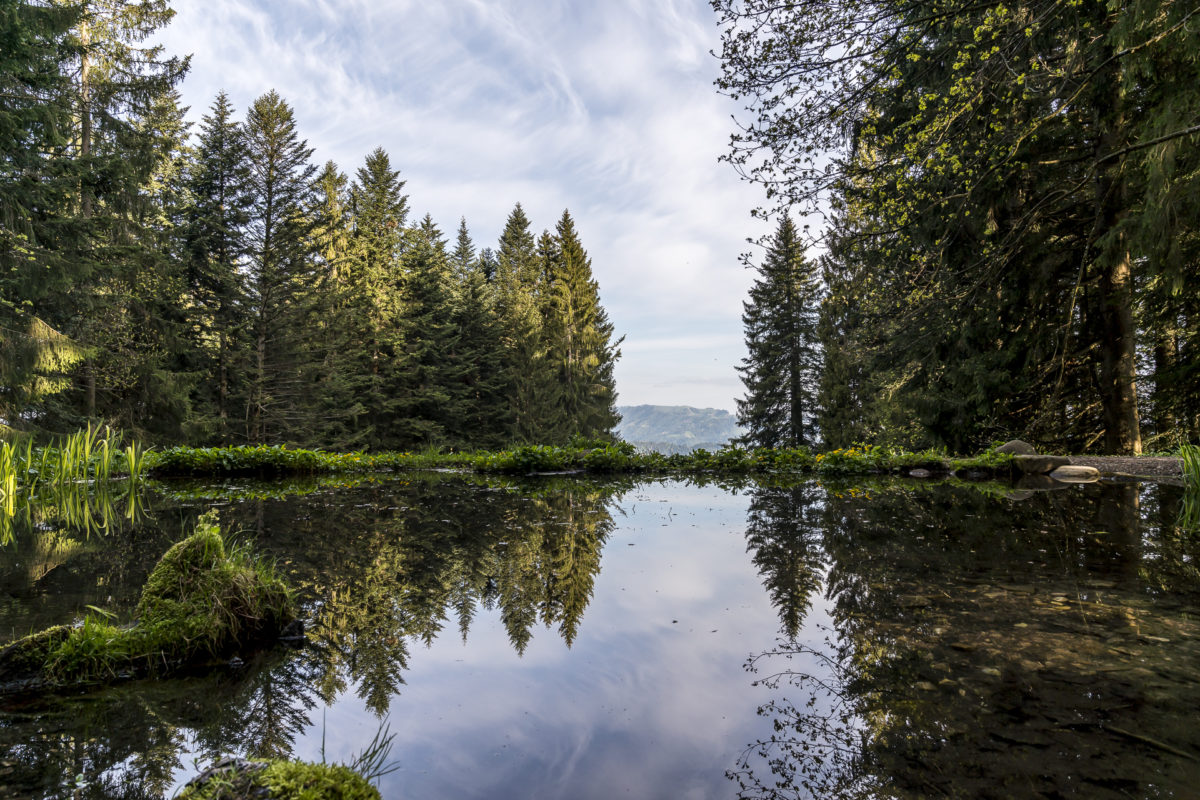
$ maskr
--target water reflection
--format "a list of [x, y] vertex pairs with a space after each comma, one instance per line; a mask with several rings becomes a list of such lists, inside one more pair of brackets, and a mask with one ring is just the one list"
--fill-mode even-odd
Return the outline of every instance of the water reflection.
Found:
[[1190, 714], [1199, 697], [1197, 534], [1179, 525], [1180, 490], [1101, 486], [1013, 497], [1007, 489], [910, 483], [728, 487], [740, 496], [674, 482], [655, 485], [563, 479], [503, 483], [454, 474], [353, 483], [174, 485], [148, 518], [111, 525], [105, 536], [89, 538], [42, 520], [0, 551], [5, 632], [68, 621], [85, 601], [127, 615], [156, 558], [214, 504], [227, 535], [252, 539], [300, 589], [310, 644], [300, 651], [274, 650], [244, 665], [215, 664], [198, 676], [126, 684], [76, 697], [6, 698], [0, 704], [0, 788], [23, 797], [162, 797], [200, 764], [230, 753], [311, 758], [327, 723], [331, 747], [347, 736], [346, 718], [396, 716], [405, 772], [392, 777], [384, 796], [646, 796], [834, 797], [1185, 796], [1199, 778], [1200, 746]]
[[1200, 584], [1195, 571], [1198, 539], [1177, 525], [1178, 492], [1130, 485], [1034, 496], [998, 504], [984, 495], [941, 488], [894, 485], [825, 492], [819, 540], [810, 550], [814, 570], [827, 560], [826, 593], [833, 626], [803, 641], [787, 640], [754, 656], [747, 664], [771, 696], [758, 710], [773, 721], [775, 733], [752, 744], [729, 774], [743, 798], [826, 797], [1188, 797], [1200, 775], [1200, 743], [1191, 712], [1200, 698], [1196, 667], [1200, 660], [1200, 628], [1194, 614]]
[[252, 529], [259, 546], [277, 555], [307, 601], [316, 683], [327, 703], [351, 686], [373, 711], [382, 717], [404, 682], [413, 644], [430, 645], [451, 624], [464, 642], [478, 608], [498, 609], [513, 649], [523, 654], [537, 625], [555, 629], [569, 646], [575, 639], [600, 566], [600, 553], [614, 525], [608, 504], [624, 485], [563, 481], [513, 486], [482, 486], [467, 479], [438, 477], [344, 494], [279, 502], [259, 501], [222, 508], [222, 524], [231, 531]]
[[159, 798], [171, 796], [179, 769], [186, 767], [181, 754], [189, 751], [196, 762], [207, 763], [230, 751], [231, 742], [249, 756], [289, 756], [297, 733], [312, 724], [310, 713], [315, 704], [315, 691], [304, 661], [293, 658], [286, 650], [261, 655], [241, 669], [218, 668], [198, 677], [136, 682], [91, 693], [84, 698], [48, 696], [7, 701], [0, 716], [0, 787], [7, 786], [21, 797], [128, 798]]

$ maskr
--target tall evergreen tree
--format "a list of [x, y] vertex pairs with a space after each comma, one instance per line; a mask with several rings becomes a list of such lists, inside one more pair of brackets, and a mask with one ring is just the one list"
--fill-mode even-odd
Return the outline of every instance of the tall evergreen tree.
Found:
[[313, 178], [317, 169], [310, 163], [312, 151], [298, 135], [291, 107], [273, 90], [255, 100], [248, 113], [245, 128], [251, 174], [250, 188], [252, 200], [247, 236], [249, 255], [247, 267], [251, 338], [246, 413], [246, 435], [250, 442], [287, 441], [302, 434], [305, 403], [311, 398], [304, 374], [312, 359], [306, 339], [319, 277], [310, 240], [313, 224]]
[[404, 305], [397, 322], [400, 350], [388, 391], [395, 410], [389, 420], [392, 447], [441, 445], [446, 442], [448, 429], [461, 412], [462, 363], [454, 357], [461, 336], [453, 312], [451, 268], [444, 240], [430, 216], [426, 215], [419, 226], [411, 231], [403, 259], [403, 285]]
[[453, 355], [460, 368], [460, 384], [454, 387], [456, 412], [447, 424], [447, 439], [458, 446], [496, 448], [506, 444], [507, 399], [503, 392], [504, 370], [500, 323], [495, 308], [495, 300], [482, 257], [477, 257], [465, 219], [461, 219], [454, 250], [449, 254], [455, 281], [453, 316], [459, 336]]
[[530, 222], [518, 202], [507, 219], [497, 250], [495, 279], [497, 311], [501, 320], [504, 354], [506, 391], [510, 408], [509, 421], [510, 439], [519, 442], [538, 442], [541, 437], [543, 421], [539, 415], [541, 398], [545, 395], [550, 378], [545, 367], [541, 339], [541, 317], [537, 295], [540, 272], [534, 236], [530, 230]]
[[66, 317], [54, 314], [55, 301], [86, 276], [86, 265], [74, 257], [81, 233], [70, 211], [81, 175], [68, 150], [73, 119], [72, 84], [68, 72], [74, 51], [69, 40], [81, 10], [76, 6], [34, 4], [22, 0], [0, 1], [0, 167], [0, 425], [17, 426], [31, 423], [37, 404], [70, 387], [70, 371], [86, 357], [88, 350], [64, 334]]
[[608, 437], [619, 420], [615, 407], [616, 395], [613, 367], [619, 355], [620, 339], [613, 341], [614, 328], [600, 302], [598, 285], [593, 277], [590, 259], [582, 246], [569, 211], [565, 210], [556, 225], [554, 237], [545, 242], [542, 251], [550, 271], [543, 283], [544, 335], [548, 362], [556, 389], [555, 399], [562, 425], [569, 433], [592, 437]]
[[392, 391], [401, 360], [400, 318], [402, 311], [402, 275], [401, 258], [406, 244], [407, 196], [402, 193], [404, 184], [386, 152], [377, 147], [366, 159], [350, 189], [351, 232], [346, 274], [348, 301], [343, 322], [344, 329], [353, 334], [353, 352], [358, 353], [350, 383], [356, 400], [367, 410], [356, 425], [358, 435], [374, 446], [397, 446], [396, 405], [399, 400]]
[[460, 218], [460, 223], [457, 233], [454, 250], [450, 253], [450, 259], [456, 278], [460, 284], [464, 283], [469, 275], [478, 264], [474, 245], [465, 218]]
[[815, 445], [816, 396], [820, 365], [817, 332], [819, 293], [815, 265], [806, 260], [792, 219], [784, 215], [767, 249], [743, 313], [748, 354], [738, 369], [746, 389], [746, 397], [738, 401], [738, 423], [748, 432], [740, 439], [748, 445], [768, 448], [810, 446]]
[[200, 379], [197, 383], [195, 401], [200, 411], [196, 425], [199, 436], [227, 444], [233, 442], [234, 426], [241, 404], [235, 394], [244, 373], [244, 328], [247, 303], [243, 271], [248, 246], [246, 237], [251, 199], [249, 162], [244, 129], [234, 118], [234, 110], [225, 92], [220, 92], [203, 119], [189, 180], [192, 202], [188, 215], [187, 285], [193, 304], [192, 325]]
[[361, 448], [369, 443], [368, 409], [361, 396], [363, 374], [361, 354], [363, 325], [356, 315], [357, 288], [353, 282], [352, 257], [352, 222], [349, 178], [331, 161], [327, 161], [315, 180], [316, 205], [311, 242], [317, 260], [320, 285], [315, 304], [313, 324], [314, 364], [318, 380], [311, 399], [314, 413], [312, 436], [324, 447], [346, 450]]
[[[144, 43], [175, 16], [166, 0], [78, 0], [79, 15], [75, 30], [74, 96], [77, 102], [73, 153], [81, 176], [75, 213], [87, 236], [75, 255], [91, 274], [88, 280], [77, 283], [60, 314], [76, 320], [71, 334], [91, 346], [92, 355], [83, 372], [83, 413], [94, 418], [100, 410], [98, 402], [112, 411], [125, 408], [120, 389], [131, 380], [122, 358], [104, 356], [115, 347], [134, 348], [131, 318], [121, 303], [129, 298], [122, 287], [136, 284], [144, 252], [134, 252], [149, 245], [136, 228], [149, 197], [142, 191], [163, 156], [151, 119], [187, 70], [187, 58], [164, 57], [161, 46]], [[107, 401], [99, 401], [96, 392], [107, 392]]]

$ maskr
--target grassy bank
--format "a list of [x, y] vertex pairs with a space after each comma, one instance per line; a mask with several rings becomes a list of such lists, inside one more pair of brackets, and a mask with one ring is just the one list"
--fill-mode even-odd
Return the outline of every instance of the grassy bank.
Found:
[[149, 473], [160, 476], [188, 476], [325, 474], [390, 470], [455, 469], [504, 474], [529, 474], [579, 471], [600, 474], [632, 474], [712, 473], [730, 475], [806, 474], [827, 475], [896, 474], [922, 468], [931, 472], [976, 471], [992, 474], [1009, 471], [1011, 457], [990, 452], [965, 459], [930, 451], [914, 453], [879, 447], [866, 446], [813, 453], [807, 449], [771, 450], [729, 447], [716, 451], [699, 450], [688, 454], [639, 453], [630, 444], [594, 442], [570, 446], [525, 446], [497, 452], [441, 452], [331, 453], [274, 446], [209, 448], [175, 447], [149, 454]]

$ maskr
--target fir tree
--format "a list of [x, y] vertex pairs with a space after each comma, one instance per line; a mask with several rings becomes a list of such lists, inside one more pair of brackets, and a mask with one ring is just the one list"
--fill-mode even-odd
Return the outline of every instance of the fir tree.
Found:
[[167, 25], [175, 14], [166, 0], [82, 0], [75, 32], [77, 60], [74, 66], [76, 113], [74, 152], [81, 174], [76, 214], [87, 236], [76, 256], [92, 274], [91, 280], [78, 283], [63, 313], [78, 320], [72, 334], [91, 346], [95, 357], [88, 360], [83, 373], [83, 412], [91, 418], [99, 413], [97, 391], [107, 392], [106, 409], [113, 411], [125, 408], [120, 389], [131, 379], [122, 357], [105, 358], [114, 348], [135, 348], [122, 286], [137, 285], [139, 264], [147, 255], [133, 250], [147, 246], [136, 230], [136, 222], [149, 198], [143, 190], [163, 155], [153, 125], [147, 123], [187, 70], [187, 58], [164, 57], [161, 46], [144, 44], [155, 31]]
[[347, 304], [344, 310], [343, 329], [352, 334], [350, 361], [354, 362], [350, 379], [353, 396], [368, 412], [356, 423], [357, 434], [372, 446], [398, 446], [397, 396], [392, 392], [401, 360], [400, 317], [402, 313], [402, 276], [401, 257], [406, 245], [407, 198], [402, 192], [404, 184], [386, 152], [377, 147], [366, 159], [350, 189], [351, 232], [346, 276]]
[[593, 277], [590, 260], [579, 239], [572, 217], [565, 209], [552, 237], [547, 237], [541, 249], [549, 270], [543, 289], [544, 325], [547, 357], [554, 379], [556, 404], [559, 410], [560, 424], [570, 433], [592, 438], [609, 436], [619, 420], [615, 407], [616, 395], [613, 368], [619, 355], [620, 340], [613, 341], [613, 327], [600, 303], [599, 288]]
[[500, 322], [496, 313], [494, 298], [482, 258], [477, 257], [465, 219], [461, 219], [455, 247], [450, 256], [455, 282], [453, 318], [460, 335], [453, 355], [461, 370], [459, 386], [454, 387], [456, 414], [447, 422], [447, 435], [450, 441], [462, 446], [481, 448], [498, 448], [506, 443], [507, 431], [505, 427], [507, 405], [503, 390], [503, 357]]
[[62, 297], [87, 276], [87, 262], [75, 257], [83, 233], [71, 209], [81, 175], [76, 163], [66, 155], [73, 121], [73, 90], [68, 71], [74, 50], [68, 40], [81, 12], [77, 6], [37, 5], [17, 0], [0, 2], [0, 150], [4, 167], [0, 172], [0, 425], [16, 426], [29, 423], [37, 404], [70, 387], [70, 371], [86, 357], [88, 350], [63, 332], [70, 317], [56, 314], [55, 298]]
[[273, 90], [255, 100], [247, 116], [246, 127], [252, 201], [248, 229], [248, 300], [252, 337], [246, 413], [246, 436], [251, 442], [286, 441], [302, 431], [304, 403], [310, 399], [309, 387], [304, 382], [304, 370], [312, 362], [305, 339], [312, 312], [318, 277], [311, 247], [314, 166], [309, 161], [312, 151], [297, 133], [292, 109]]
[[461, 336], [454, 318], [450, 263], [441, 234], [427, 214], [419, 226], [410, 232], [402, 263], [404, 304], [397, 325], [400, 349], [388, 388], [393, 410], [388, 420], [390, 436], [386, 443], [393, 448], [437, 445], [446, 442], [446, 431], [461, 412], [462, 363], [454, 357]]
[[814, 265], [807, 261], [790, 217], [784, 216], [769, 245], [743, 314], [748, 354], [738, 369], [746, 389], [746, 397], [738, 401], [738, 422], [747, 432], [740, 440], [747, 445], [765, 448], [810, 446], [814, 444], [815, 399], [819, 369], [817, 326], [819, 294]]
[[352, 224], [349, 180], [333, 161], [327, 161], [315, 181], [316, 205], [311, 242], [317, 259], [320, 284], [314, 307], [314, 374], [318, 381], [312, 396], [315, 413], [311, 433], [322, 446], [344, 450], [357, 449], [369, 444], [368, 410], [360, 394], [363, 374], [361, 354], [363, 326], [356, 317], [351, 248]]
[[192, 326], [200, 376], [194, 400], [202, 411], [198, 427], [209, 430], [212, 438], [221, 443], [231, 443], [233, 432], [231, 421], [240, 405], [234, 394], [245, 368], [242, 344], [245, 333], [246, 289], [242, 272], [247, 252], [246, 234], [251, 200], [248, 156], [243, 128], [233, 117], [233, 109], [225, 92], [220, 92], [202, 121], [200, 135], [189, 180], [192, 203], [188, 213], [187, 287], [193, 303]]
[[546, 369], [541, 347], [541, 318], [537, 296], [540, 273], [534, 237], [529, 228], [530, 222], [518, 202], [507, 219], [497, 250], [495, 279], [497, 312], [501, 321], [504, 362], [505, 390], [509, 398], [509, 427], [511, 440], [529, 443], [540, 441], [543, 428], [539, 399], [545, 395], [551, 378]]
[[475, 247], [469, 232], [465, 218], [460, 218], [460, 224], [458, 230], [454, 249], [451, 253], [450, 258], [456, 278], [460, 285], [465, 283], [470, 273], [474, 271], [478, 263], [476, 258]]

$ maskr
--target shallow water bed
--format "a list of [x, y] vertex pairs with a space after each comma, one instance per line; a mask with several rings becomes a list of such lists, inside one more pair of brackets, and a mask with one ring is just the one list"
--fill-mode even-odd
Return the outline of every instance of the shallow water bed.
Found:
[[0, 792], [21, 797], [167, 797], [210, 760], [228, 753], [347, 761], [389, 721], [397, 770], [378, 781], [384, 797], [1126, 797], [1186, 797], [1200, 778], [1200, 737], [1191, 720], [1200, 694], [1199, 537], [1177, 527], [1178, 489], [1092, 486], [1027, 496], [981, 487], [902, 482], [725, 488], [676, 482], [612, 483], [559, 479], [501, 483], [439, 473], [358, 485], [172, 487], [147, 503], [147, 516], [83, 541], [49, 524], [21, 532], [0, 555], [0, 631], [17, 631], [70, 620], [89, 603], [125, 616], [155, 558], [215, 505], [224, 529], [250, 539], [299, 587], [310, 638], [305, 649], [272, 651], [193, 677], [138, 681], [68, 697], [6, 697], [0, 709]]

